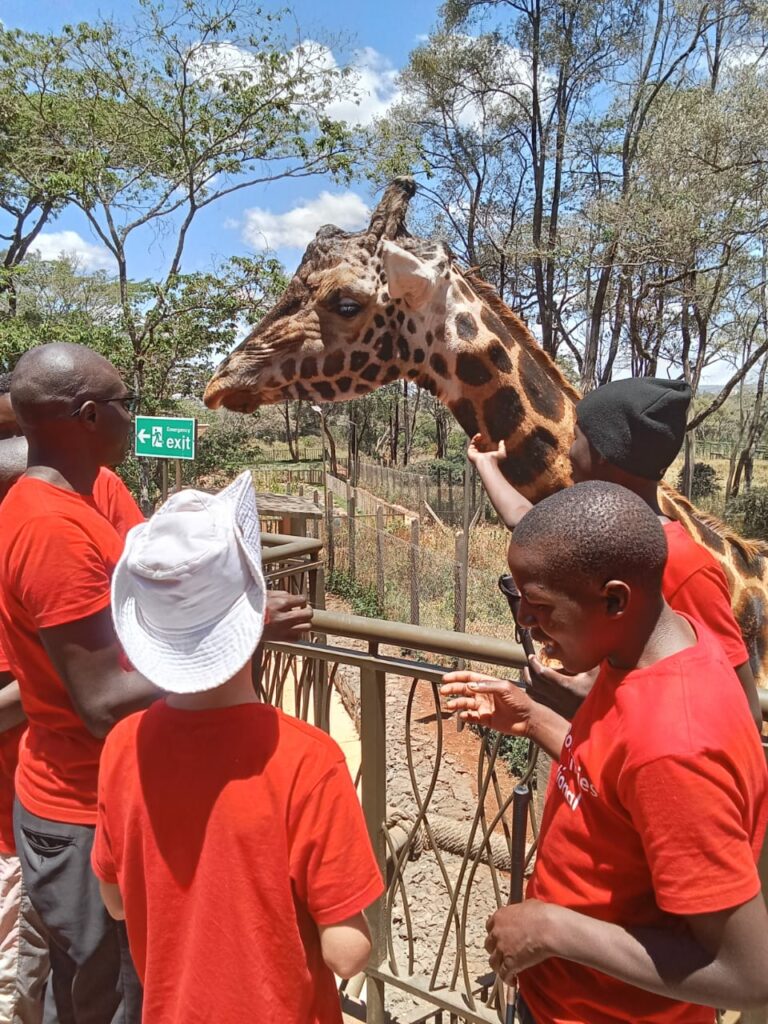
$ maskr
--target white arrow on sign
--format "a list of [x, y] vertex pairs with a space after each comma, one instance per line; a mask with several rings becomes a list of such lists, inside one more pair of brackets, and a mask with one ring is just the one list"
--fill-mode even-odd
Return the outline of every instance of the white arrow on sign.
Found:
[[150, 435], [148, 432], [143, 429], [138, 432], [138, 438], [140, 442], [145, 443], [149, 439]]

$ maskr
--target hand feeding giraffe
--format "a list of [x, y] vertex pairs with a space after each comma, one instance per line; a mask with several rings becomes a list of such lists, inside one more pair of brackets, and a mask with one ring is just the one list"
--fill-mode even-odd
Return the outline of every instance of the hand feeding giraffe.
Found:
[[[415, 186], [411, 179], [402, 178], [390, 183], [366, 231], [350, 235], [330, 225], [320, 229], [281, 299], [244, 342], [224, 360], [205, 389], [207, 405], [251, 413], [257, 406], [298, 398], [321, 402], [343, 401], [366, 394], [391, 381], [405, 378], [425, 388], [446, 404], [469, 437], [480, 431], [494, 443], [504, 439], [508, 455], [500, 467], [512, 484], [533, 502], [571, 483], [568, 453], [573, 437], [576, 403], [580, 396], [536, 342], [521, 319], [507, 308], [489, 284], [459, 269], [446, 245], [409, 236], [403, 223]], [[664, 487], [660, 495], [661, 511], [681, 524], [722, 563], [732, 593], [734, 610], [745, 637], [759, 684], [768, 686], [768, 556], [768, 548], [740, 538], [715, 519], [697, 511], [685, 498]]]

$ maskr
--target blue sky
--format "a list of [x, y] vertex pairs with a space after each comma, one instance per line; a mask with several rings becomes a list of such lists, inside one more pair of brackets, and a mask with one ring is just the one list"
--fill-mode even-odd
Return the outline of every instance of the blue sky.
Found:
[[[288, 270], [294, 269], [309, 238], [321, 223], [333, 222], [349, 230], [361, 226], [373, 197], [367, 183], [354, 182], [348, 190], [320, 176], [250, 188], [211, 206], [198, 217], [188, 238], [182, 270], [208, 270], [230, 255], [256, 252], [268, 247], [275, 251]], [[345, 49], [333, 52], [342, 61], [356, 50], [361, 68], [360, 88], [367, 89], [359, 117], [382, 112], [396, 95], [396, 71], [407, 63], [408, 53], [437, 22], [438, 2], [389, 0], [385, 3], [368, 0], [299, 0], [290, 4], [302, 38], [327, 40], [342, 37]], [[7, 26], [42, 32], [58, 30], [63, 24], [97, 19], [99, 15], [125, 20], [138, 5], [131, 0], [0, 0], [0, 19]], [[113, 269], [111, 258], [92, 233], [84, 217], [76, 209], [66, 209], [41, 235], [37, 246], [42, 257], [54, 258], [63, 251], [76, 252], [84, 269]], [[170, 240], [146, 231], [129, 252], [131, 277], [155, 277], [169, 259]], [[265, 8], [284, 6], [267, 0]]]

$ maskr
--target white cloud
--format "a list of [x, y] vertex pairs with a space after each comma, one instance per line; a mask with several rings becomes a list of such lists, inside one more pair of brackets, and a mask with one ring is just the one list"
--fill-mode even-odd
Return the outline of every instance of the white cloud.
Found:
[[350, 190], [337, 195], [324, 190], [316, 198], [304, 201], [281, 215], [261, 208], [252, 208], [245, 211], [242, 238], [256, 249], [305, 248], [323, 224], [332, 224], [346, 231], [359, 230], [365, 226], [370, 215], [369, 208], [358, 194]]
[[398, 72], [387, 58], [371, 47], [366, 47], [354, 53], [351, 97], [336, 101], [329, 106], [327, 111], [329, 115], [339, 120], [344, 120], [352, 124], [366, 124], [374, 118], [383, 116], [391, 106], [402, 98], [398, 86]]
[[85, 240], [74, 230], [63, 230], [58, 232], [44, 232], [39, 235], [32, 246], [32, 250], [44, 261], [55, 261], [65, 256], [76, 260], [79, 267], [86, 272], [100, 269], [115, 270], [114, 257], [103, 247]]
[[[387, 58], [371, 46], [355, 51], [349, 64], [350, 72], [341, 85], [345, 95], [331, 101], [324, 110], [329, 116], [353, 124], [363, 124], [385, 113], [400, 97], [397, 82], [398, 71]], [[251, 52], [232, 43], [222, 42], [203, 47], [194, 56], [191, 62], [192, 76], [203, 80], [211, 89], [218, 89], [223, 78], [235, 76], [256, 76], [259, 72], [258, 62]], [[340, 71], [341, 67], [331, 48], [308, 38], [289, 51], [286, 71], [292, 76], [300, 71], [305, 75], [314, 69], [318, 73]], [[300, 98], [303, 92], [299, 88], [297, 92]]]
[[201, 47], [193, 54], [189, 63], [189, 71], [192, 79], [202, 79], [210, 86], [216, 88], [223, 77], [247, 73], [252, 74], [256, 71], [257, 63], [251, 52], [232, 43], [223, 42], [209, 44]]

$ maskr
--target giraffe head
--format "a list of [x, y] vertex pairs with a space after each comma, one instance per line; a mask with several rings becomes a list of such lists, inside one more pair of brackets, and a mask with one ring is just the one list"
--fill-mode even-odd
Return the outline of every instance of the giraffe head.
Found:
[[415, 190], [413, 180], [401, 177], [388, 185], [366, 231], [350, 235], [330, 226], [320, 228], [283, 296], [250, 336], [221, 363], [208, 385], [204, 397], [207, 405], [249, 413], [261, 405], [292, 399], [332, 402], [356, 398], [399, 378], [415, 382], [446, 404], [469, 436], [481, 431], [493, 445], [505, 439], [509, 455], [501, 467], [507, 478], [529, 496], [541, 496], [571, 481], [568, 452], [573, 436], [573, 403], [577, 396], [519, 318], [507, 308], [488, 284], [461, 271], [445, 244], [411, 237], [403, 227], [408, 204]]
[[322, 227], [306, 251], [300, 265], [280, 301], [247, 338], [219, 365], [205, 392], [206, 405], [251, 413], [257, 406], [297, 398], [323, 402], [342, 401], [362, 395], [398, 378], [412, 379], [436, 393], [440, 388], [429, 368], [432, 347], [442, 336], [452, 259], [446, 246], [413, 238], [405, 232], [404, 221], [415, 186], [410, 178], [398, 178], [388, 186], [365, 231], [350, 235], [332, 226]]

